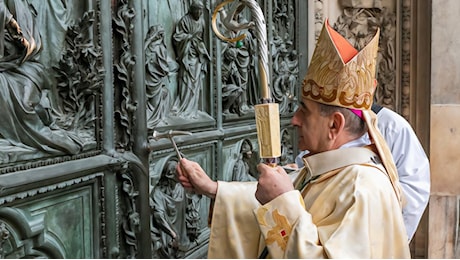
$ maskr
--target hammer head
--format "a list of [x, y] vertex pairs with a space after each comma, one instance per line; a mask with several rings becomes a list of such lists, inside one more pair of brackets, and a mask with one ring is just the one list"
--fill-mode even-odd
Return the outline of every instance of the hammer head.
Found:
[[190, 132], [184, 131], [170, 130], [166, 132], [159, 132], [155, 130], [152, 135], [152, 138], [156, 141], [157, 141], [164, 138], [172, 139], [174, 136], [185, 135], [192, 135], [192, 133]]

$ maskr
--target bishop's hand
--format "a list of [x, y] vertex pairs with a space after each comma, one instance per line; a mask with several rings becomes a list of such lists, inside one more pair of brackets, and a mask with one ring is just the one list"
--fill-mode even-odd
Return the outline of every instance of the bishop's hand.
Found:
[[286, 192], [294, 190], [294, 187], [290, 178], [282, 167], [278, 166], [274, 167], [269, 166], [263, 163], [259, 163], [257, 167], [259, 174], [257, 189], [255, 194], [256, 198], [262, 205], [267, 203]]

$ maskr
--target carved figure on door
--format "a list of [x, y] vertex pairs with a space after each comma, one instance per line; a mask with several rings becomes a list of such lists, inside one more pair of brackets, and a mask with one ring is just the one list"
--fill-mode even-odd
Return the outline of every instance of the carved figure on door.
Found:
[[241, 144], [240, 150], [236, 161], [233, 167], [232, 181], [256, 181], [256, 178], [257, 172], [250, 168], [253, 161], [253, 149], [252, 145], [249, 140], [243, 140]]
[[172, 105], [170, 93], [167, 84], [168, 76], [172, 73], [178, 71], [178, 65], [171, 57], [164, 42], [164, 28], [160, 25], [155, 25], [150, 27], [145, 42], [146, 64], [146, 77], [145, 82], [146, 86], [147, 106], [147, 128], [152, 129], [165, 118], [168, 116]]
[[[232, 77], [227, 77], [227, 84], [237, 85], [242, 90], [237, 100], [238, 105], [235, 112], [241, 116], [253, 110], [253, 108], [249, 106], [248, 96], [248, 92], [250, 84], [250, 74], [254, 72], [251, 71], [254, 57], [256, 57], [256, 53], [252, 53], [253, 43], [253, 38], [250, 29], [254, 28], [254, 22], [246, 19], [241, 11], [246, 7], [238, 2], [237, 4], [232, 6], [228, 15], [224, 8], [220, 10], [221, 18], [223, 24], [230, 38], [235, 38], [240, 35], [245, 34], [245, 37], [241, 40], [234, 43], [227, 43], [224, 48], [224, 57], [226, 57], [224, 66], [231, 66], [232, 70]], [[223, 68], [223, 74], [226, 73], [225, 68]], [[231, 60], [229, 57], [229, 52], [231, 52]]]
[[153, 250], [159, 258], [183, 258], [185, 254], [195, 240], [199, 235], [201, 230], [199, 224], [200, 220], [199, 210], [201, 195], [188, 193], [176, 179], [176, 172], [177, 158], [174, 157], [168, 160], [163, 167], [159, 181], [152, 192], [150, 200], [152, 212], [152, 236]]
[[183, 257], [183, 252], [181, 253], [180, 248], [187, 248], [189, 243], [187, 236], [183, 236], [186, 232], [186, 223], [185, 219], [186, 209], [186, 204], [185, 189], [177, 182], [175, 174], [175, 168], [178, 162], [174, 160], [170, 160], [165, 164], [158, 183], [154, 189], [151, 197], [152, 201], [152, 225], [158, 230], [159, 242], [157, 252], [161, 258], [178, 258]]
[[[29, 151], [37, 149], [46, 153], [55, 154], [77, 154], [82, 148], [82, 143], [76, 134], [64, 130], [55, 125], [50, 113], [51, 108], [47, 94], [49, 84], [46, 71], [43, 65], [37, 61], [41, 46], [41, 42], [38, 28], [34, 23], [34, 16], [24, 1], [1, 0], [0, 5], [0, 61], [0, 110], [0, 121], [4, 122], [0, 128], [0, 146], [10, 151]], [[15, 159], [9, 157], [8, 153], [1, 153], [0, 162], [8, 162]]]
[[241, 77], [236, 62], [237, 51], [233, 48], [229, 48], [224, 51], [223, 55], [222, 72], [222, 105], [224, 114], [229, 114], [234, 113], [240, 115], [240, 105], [239, 99], [243, 92], [244, 91], [240, 85]]
[[[296, 50], [289, 50], [285, 43], [281, 44], [273, 64], [275, 74], [274, 85], [274, 94], [275, 100], [279, 103], [279, 107], [280, 113], [288, 113], [294, 111], [294, 104], [296, 101], [294, 92], [296, 88], [297, 83], [298, 69], [298, 59]], [[287, 46], [292, 46], [288, 41]]]
[[180, 67], [179, 72], [177, 97], [172, 110], [177, 116], [184, 117], [198, 118], [198, 114], [200, 97], [210, 57], [204, 42], [203, 35], [205, 27], [204, 21], [202, 17], [204, 6], [202, 1], [195, 0], [191, 5], [188, 13], [181, 18], [175, 29], [173, 36], [173, 41], [176, 49], [177, 59]]
[[287, 165], [293, 162], [295, 158], [293, 148], [292, 142], [292, 138], [291, 134], [288, 129], [283, 129], [281, 132], [281, 150], [280, 165]]

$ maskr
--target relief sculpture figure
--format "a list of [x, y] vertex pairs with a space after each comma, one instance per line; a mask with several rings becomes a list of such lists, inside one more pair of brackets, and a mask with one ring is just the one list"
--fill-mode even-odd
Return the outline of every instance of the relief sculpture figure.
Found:
[[240, 115], [240, 107], [239, 98], [242, 94], [244, 90], [242, 88], [240, 82], [240, 74], [236, 62], [237, 51], [233, 48], [229, 48], [224, 51], [223, 55], [222, 72], [222, 105], [224, 114], [230, 114], [234, 113]]
[[168, 116], [171, 106], [171, 98], [169, 90], [167, 86], [167, 82], [169, 74], [178, 71], [178, 64], [169, 56], [164, 40], [164, 28], [160, 25], [155, 25], [150, 28], [147, 34], [145, 47], [146, 49], [146, 83], [147, 106], [147, 127], [152, 130], [163, 119]]
[[289, 165], [294, 159], [294, 153], [291, 134], [287, 129], [283, 129], [281, 132], [281, 150], [280, 165]]
[[202, 2], [195, 0], [191, 5], [188, 13], [181, 18], [175, 29], [173, 36], [173, 41], [175, 45], [178, 62], [180, 66], [179, 73], [177, 98], [172, 109], [176, 116], [196, 118], [198, 117], [200, 95], [204, 82], [204, 78], [207, 71], [207, 65], [211, 59], [204, 43], [203, 34], [205, 26], [202, 16], [204, 6]]
[[[227, 73], [233, 76], [223, 79], [224, 87], [232, 86], [236, 86], [240, 89], [238, 98], [234, 102], [234, 107], [229, 111], [235, 113], [240, 116], [253, 111], [252, 105], [259, 103], [253, 92], [254, 86], [258, 91], [255, 73], [256, 67], [256, 62], [255, 43], [252, 31], [254, 28], [254, 22], [247, 20], [242, 12], [245, 6], [244, 4], [238, 3], [231, 6], [228, 13], [224, 8], [219, 10], [222, 24], [227, 31], [229, 38], [236, 38], [244, 34], [245, 37], [233, 43], [227, 43], [223, 49], [224, 63], [222, 66], [222, 73], [224, 78]], [[224, 106], [224, 113], [228, 113], [225, 109], [228, 104], [227, 101]], [[227, 69], [226, 67], [230, 68], [231, 70]]]
[[[297, 54], [296, 50], [290, 50], [287, 48], [285, 43], [282, 43], [275, 57], [273, 65], [275, 74], [274, 84], [274, 92], [273, 94], [275, 99], [279, 104], [279, 109], [281, 113], [288, 113], [294, 111], [294, 105], [296, 102], [295, 95], [294, 91], [297, 84], [298, 65]], [[292, 44], [288, 42], [287, 44], [291, 46]]]
[[177, 159], [173, 158], [166, 162], [157, 185], [153, 190], [151, 194], [152, 222], [152, 240], [155, 257], [164, 258], [183, 258], [190, 247], [194, 245], [192, 243], [196, 240], [200, 233], [199, 222], [200, 222], [199, 207], [201, 195], [187, 193], [181, 184], [176, 180], [176, 173]]
[[16, 158], [10, 158], [13, 151], [34, 151], [38, 150], [50, 154], [76, 154], [81, 150], [82, 144], [78, 137], [74, 134], [59, 128], [55, 123], [50, 113], [50, 103], [47, 95], [49, 83], [45, 68], [37, 59], [42, 46], [38, 28], [34, 23], [34, 18], [26, 3], [20, 0], [16, 1], [0, 1], [0, 82], [1, 86], [0, 101], [0, 120], [3, 124], [0, 128], [0, 163], [10, 162]]
[[237, 159], [234, 164], [233, 169], [232, 177], [232, 181], [256, 181], [257, 171], [251, 168], [250, 164], [254, 164], [253, 153], [253, 149], [252, 145], [249, 140], [243, 140], [242, 144], [241, 142], [240, 152]]
[[153, 236], [158, 238], [158, 248], [155, 248], [160, 258], [181, 257], [179, 247], [186, 247], [189, 242], [187, 237], [182, 235], [186, 233], [186, 223], [185, 219], [186, 209], [185, 189], [176, 181], [175, 172], [176, 161], [170, 159], [166, 164], [162, 171], [160, 179], [156, 187], [154, 188], [152, 198], [152, 211], [153, 221], [152, 226], [156, 228], [158, 233]]

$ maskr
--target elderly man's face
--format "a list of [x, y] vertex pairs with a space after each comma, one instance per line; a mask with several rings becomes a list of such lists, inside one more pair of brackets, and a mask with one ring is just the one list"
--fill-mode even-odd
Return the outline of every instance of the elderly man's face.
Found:
[[328, 136], [329, 132], [329, 126], [330, 122], [329, 117], [323, 116], [320, 113], [320, 108], [319, 104], [311, 100], [303, 99], [300, 103], [298, 110], [295, 113], [290, 123], [297, 128], [299, 137], [298, 146], [300, 150], [308, 150], [312, 154], [323, 152], [329, 150], [329, 140]]

